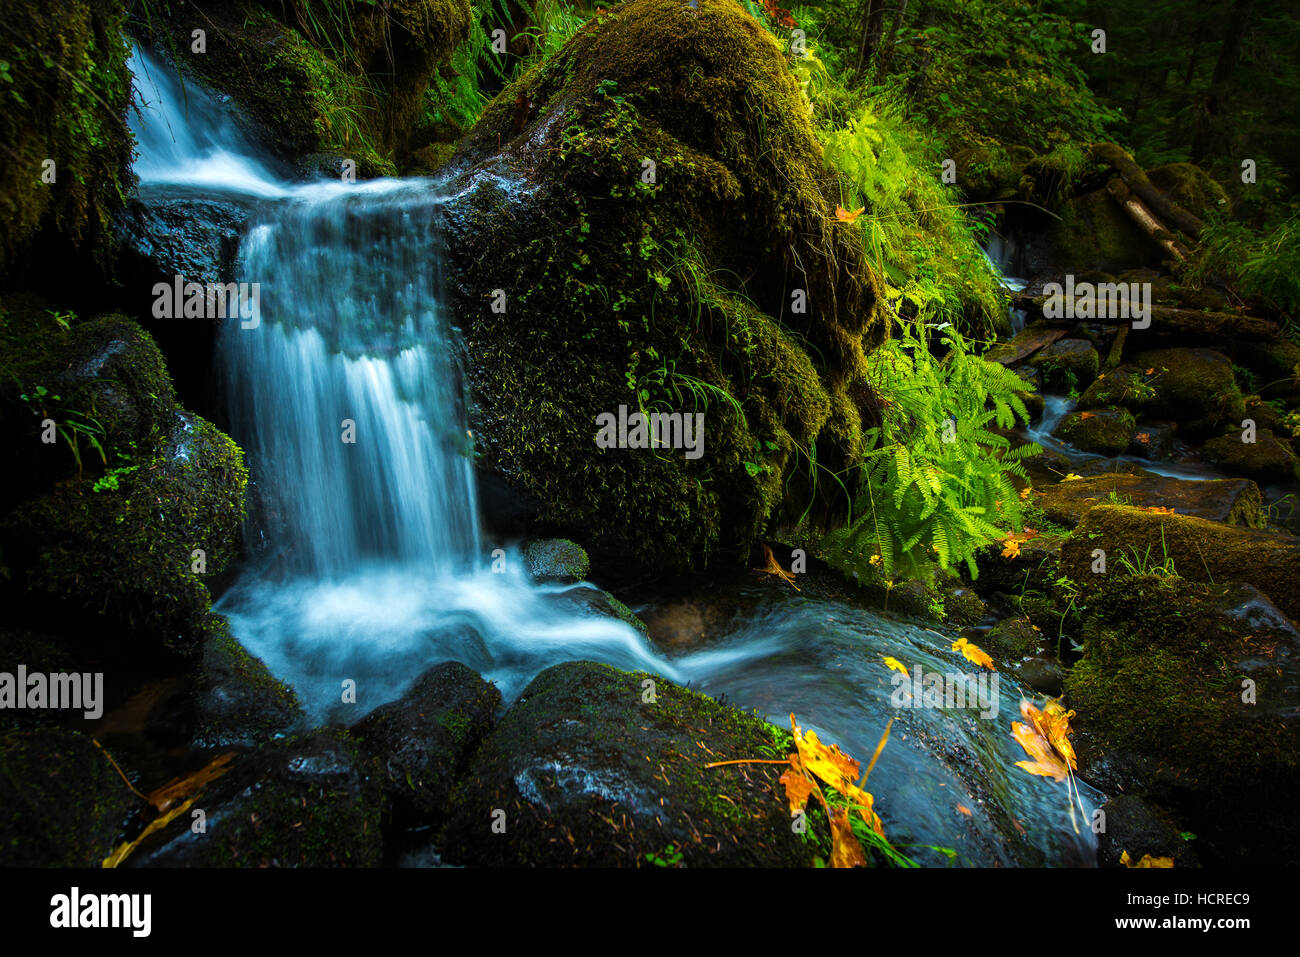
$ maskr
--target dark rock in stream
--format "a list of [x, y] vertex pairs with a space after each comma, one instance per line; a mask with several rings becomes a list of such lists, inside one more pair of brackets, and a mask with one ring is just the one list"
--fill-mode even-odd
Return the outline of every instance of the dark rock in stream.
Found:
[[1042, 373], [1047, 388], [1052, 391], [1064, 391], [1075, 388], [1081, 389], [1092, 383], [1100, 371], [1100, 358], [1092, 343], [1085, 339], [1063, 338], [1046, 346], [1030, 359], [1030, 365]]
[[1102, 867], [1122, 867], [1121, 858], [1126, 851], [1131, 865], [1135, 865], [1146, 855], [1171, 858], [1176, 868], [1198, 867], [1197, 857], [1187, 840], [1168, 812], [1137, 796], [1122, 794], [1110, 797], [1101, 809], [1105, 814], [1105, 829], [1098, 833], [1098, 865]]
[[460, 662], [448, 661], [426, 671], [403, 697], [373, 711], [352, 729], [366, 751], [380, 760], [382, 785], [392, 804], [394, 814], [403, 825], [440, 823], [449, 810], [452, 783], [465, 767], [469, 755], [491, 729], [502, 698], [498, 689]]
[[590, 561], [585, 550], [574, 542], [564, 539], [542, 539], [529, 542], [524, 546], [524, 557], [534, 581], [570, 584], [585, 580], [590, 570]]
[[[1173, 575], [1112, 573], [1078, 579], [1083, 656], [1073, 667], [1064, 686], [1069, 707], [1077, 710], [1076, 739], [1080, 777], [1110, 793], [1134, 793], [1168, 810], [1198, 837], [1197, 852], [1204, 862], [1237, 866], [1294, 866], [1300, 862], [1300, 827], [1292, 810], [1300, 779], [1300, 633], [1253, 587], [1222, 583], [1232, 575], [1219, 569], [1213, 585]], [[1180, 521], [1228, 532], [1246, 541], [1264, 533], [1187, 518]], [[1252, 562], [1268, 574], [1267, 561], [1255, 547]], [[1098, 506], [1087, 519], [1100, 512], [1122, 511], [1116, 506]]]
[[293, 690], [273, 676], [262, 661], [249, 653], [230, 632], [226, 620], [212, 613], [209, 617], [208, 637], [204, 641], [198, 681], [194, 694], [194, 745], [200, 748], [213, 748], [234, 745], [249, 746], [261, 743], [289, 730], [301, 720], [303, 713], [297, 696]]
[[1115, 406], [1091, 411], [1076, 411], [1066, 414], [1052, 435], [1084, 451], [1107, 455], [1119, 455], [1128, 449], [1135, 434], [1135, 420], [1127, 410]]
[[1300, 462], [1290, 445], [1281, 441], [1269, 429], [1261, 428], [1255, 433], [1253, 442], [1245, 442], [1245, 433], [1239, 429], [1205, 442], [1204, 450], [1205, 458], [1227, 473], [1246, 476], [1262, 482], [1293, 481], [1300, 477]]
[[[453, 797], [453, 813], [445, 832], [446, 858], [454, 863], [496, 866], [646, 866], [649, 854], [671, 859], [675, 852], [686, 866], [809, 866], [816, 849], [792, 831], [778, 766], [755, 764], [705, 769], [708, 761], [783, 756], [792, 746], [789, 734], [753, 716], [641, 672], [625, 672], [591, 662], [571, 662], [547, 668], [533, 680], [478, 751]], [[825, 834], [825, 826], [810, 822], [810, 832]], [[654, 696], [649, 701], [647, 681], [653, 680]]]
[[[224, 774], [206, 785], [196, 797], [192, 808], [149, 836], [126, 862], [133, 867], [307, 867], [378, 866], [382, 859], [381, 815], [384, 802], [379, 769], [347, 734], [330, 730], [273, 741], [255, 753], [235, 756]], [[193, 810], [203, 810], [207, 830], [195, 834]]]
[[169, 281], [178, 274], [185, 280], [200, 283], [224, 283], [232, 280], [239, 240], [255, 206], [253, 201], [235, 194], [214, 195], [184, 187], [147, 186], [141, 188], [130, 200], [117, 225], [125, 271], [138, 273], [144, 280]]

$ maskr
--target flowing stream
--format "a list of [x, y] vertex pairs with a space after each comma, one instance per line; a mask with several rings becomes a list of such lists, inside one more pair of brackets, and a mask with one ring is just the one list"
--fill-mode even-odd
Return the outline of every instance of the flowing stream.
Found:
[[[440, 217], [453, 195], [436, 179], [295, 183], [281, 177], [241, 135], [221, 104], [189, 83], [182, 92], [169, 66], [139, 50], [131, 60], [141, 107], [132, 119], [140, 154], [134, 168], [144, 185], [238, 195], [259, 205], [240, 242], [237, 280], [260, 284], [260, 321], [252, 329], [228, 319], [218, 339], [221, 392], [235, 438], [246, 451], [262, 507], [247, 533], [265, 545], [217, 604], [239, 640], [298, 692], [311, 716], [349, 724], [363, 712], [399, 696], [425, 668], [455, 658], [496, 682], [509, 704], [539, 670], [563, 660], [586, 659], [660, 674], [788, 725], [789, 713], [866, 763], [890, 717], [898, 720], [869, 785], [891, 836], [921, 863], [948, 864], [949, 855], [925, 846], [949, 847], [957, 864], [1092, 864], [1096, 853], [1087, 818], [1102, 797], [1084, 785], [1073, 802], [1065, 786], [1014, 767], [1025, 756], [1009, 732], [1025, 690], [1007, 675], [983, 707], [901, 707], [885, 656], [938, 676], [979, 671], [949, 648], [955, 636], [883, 613], [757, 587], [735, 618], [694, 651], [668, 654], [621, 621], [593, 614], [580, 599], [586, 586], [541, 586], [530, 581], [518, 550], [507, 549], [502, 573], [480, 531], [457, 336], [439, 296]], [[355, 680], [359, 705], [343, 705], [340, 687]]]

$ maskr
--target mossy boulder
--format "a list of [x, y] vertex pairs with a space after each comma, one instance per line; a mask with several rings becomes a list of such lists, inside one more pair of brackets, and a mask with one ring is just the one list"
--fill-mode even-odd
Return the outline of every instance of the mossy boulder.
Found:
[[1282, 441], [1267, 428], [1260, 428], [1255, 433], [1253, 442], [1244, 441], [1246, 433], [1239, 430], [1205, 441], [1203, 448], [1206, 459], [1224, 471], [1233, 474], [1246, 476], [1261, 482], [1291, 482], [1300, 477], [1300, 462], [1290, 444]]
[[[83, 320], [37, 297], [13, 294], [0, 297], [0, 437], [12, 448], [25, 450], [26, 469], [12, 470], [5, 497], [11, 505], [74, 473], [79, 467], [92, 474], [142, 450], [170, 426], [175, 406], [174, 390], [161, 354], [150, 336], [135, 322], [117, 313]], [[49, 421], [54, 421], [55, 431], [51, 437]]]
[[0, 861], [6, 867], [59, 867], [98, 868], [114, 848], [132, 811], [143, 802], [134, 796], [107, 756], [89, 736], [73, 731], [52, 728], [0, 731]]
[[1060, 392], [1086, 388], [1096, 377], [1100, 368], [1100, 357], [1092, 343], [1084, 339], [1063, 338], [1046, 346], [1030, 359], [1030, 365], [1041, 372], [1047, 390]]
[[127, 473], [117, 474], [112, 488], [89, 478], [64, 480], [47, 493], [22, 505], [0, 522], [0, 542], [18, 583], [26, 588], [30, 614], [45, 613], [73, 628], [108, 629], [104, 639], [130, 640], [186, 652], [197, 650], [202, 639], [201, 620], [211, 603], [204, 578], [223, 569], [237, 555], [247, 473], [240, 448], [207, 421], [178, 411], [167, 442]]
[[1197, 481], [1163, 476], [1109, 473], [1059, 483], [1037, 489], [1034, 502], [1052, 522], [1068, 528], [1076, 526], [1086, 512], [1099, 503], [1124, 504], [1145, 508], [1157, 507], [1174, 509], [1178, 514], [1195, 516], [1213, 521], [1257, 527], [1262, 525], [1260, 490], [1254, 482], [1244, 479]]
[[1237, 384], [1231, 359], [1215, 350], [1174, 348], [1142, 352], [1134, 357], [1133, 364], [1145, 377], [1147, 368], [1154, 370], [1148, 378], [1154, 394], [1142, 401], [1140, 407], [1145, 412], [1178, 421], [1182, 432], [1192, 436], [1201, 436], [1217, 430], [1225, 424], [1239, 425], [1245, 413], [1245, 398]]
[[[450, 163], [461, 174], [447, 212], [456, 307], [465, 335], [481, 466], [541, 503], [540, 520], [596, 549], [611, 549], [664, 572], [696, 568], [719, 546], [747, 551], [764, 528], [808, 514], [816, 522], [837, 506], [825, 481], [814, 482], [809, 461], [836, 472], [860, 454], [863, 352], [885, 329], [857, 235], [833, 220], [838, 190], [808, 120], [808, 107], [776, 40], [732, 0], [633, 0], [589, 21], [559, 52], [500, 93]], [[704, 415], [704, 445], [698, 457], [687, 459], [684, 448], [600, 448], [597, 417], [621, 410]]]
[[1260, 588], [1292, 619], [1300, 618], [1300, 538], [1292, 535], [1220, 523], [1190, 516], [1159, 514], [1128, 506], [1099, 504], [1087, 512], [1060, 552], [1060, 571], [1080, 584], [1102, 578], [1092, 572], [1094, 549], [1106, 551], [1108, 574], [1117, 573], [1119, 559], [1124, 556], [1159, 566], [1170, 558], [1177, 574], [1191, 581], [1244, 582]]
[[302, 719], [301, 705], [295, 692], [273, 676], [262, 661], [249, 653], [231, 633], [225, 619], [214, 613], [206, 616], [206, 630], [194, 695], [195, 729], [192, 742], [201, 749], [234, 746], [252, 747], [287, 732]]
[[1081, 450], [1108, 456], [1120, 455], [1128, 449], [1136, 432], [1136, 423], [1132, 414], [1119, 406], [1087, 411], [1074, 411], [1063, 417], [1053, 434]]
[[0, 168], [0, 218], [6, 225], [0, 236], [0, 277], [20, 269], [27, 281], [40, 276], [54, 283], [65, 281], [70, 262], [91, 260], [105, 267], [112, 261], [111, 223], [134, 179], [129, 170], [133, 150], [125, 119], [131, 99], [131, 77], [126, 65], [125, 6], [112, 0], [89, 0], [77, 3], [45, 3], [25, 0], [5, 6], [5, 29], [0, 32], [0, 141], [4, 146], [4, 161]]
[[1085, 582], [1081, 598], [1084, 653], [1064, 684], [1069, 704], [1075, 710], [1080, 773], [1109, 791], [1137, 793], [1178, 811], [1205, 849], [1221, 862], [1295, 865], [1300, 859], [1300, 830], [1288, 810], [1300, 778], [1300, 722], [1295, 719], [1300, 698], [1295, 693], [1300, 636], [1276, 611], [1273, 625], [1241, 612], [1258, 604], [1258, 592], [1236, 586], [1203, 584], [1174, 576], [1110, 575]]
[[501, 700], [500, 692], [471, 669], [458, 662], [446, 662], [426, 671], [402, 698], [376, 709], [352, 729], [365, 751], [378, 759], [382, 769], [381, 781], [396, 818], [405, 825], [438, 825], [449, 812], [452, 783], [464, 770], [468, 757], [493, 726]]
[[1027, 617], [1005, 618], [990, 629], [986, 639], [988, 652], [1004, 661], [1017, 661], [1032, 654], [1037, 649], [1040, 642], [1040, 633]]
[[[811, 866], [816, 847], [793, 833], [777, 765], [736, 765], [706, 769], [705, 763], [730, 759], [784, 757], [793, 746], [789, 734], [753, 716], [644, 673], [629, 673], [591, 662], [571, 662], [547, 668], [533, 680], [478, 751], [453, 797], [453, 814], [445, 832], [446, 858], [456, 864], [509, 866], [647, 866], [648, 855], [662, 855], [670, 844], [686, 866]], [[504, 812], [505, 833], [493, 832], [494, 812]], [[646, 680], [654, 680], [654, 701], [646, 701]]]
[[1205, 219], [1210, 212], [1225, 216], [1231, 209], [1229, 197], [1221, 185], [1202, 169], [1194, 164], [1181, 162], [1167, 164], [1145, 171], [1149, 181], [1175, 203], [1199, 219]]
[[1062, 265], [1062, 269], [1080, 273], [1095, 270], [1116, 274], [1130, 268], [1144, 266], [1159, 267], [1164, 254], [1160, 247], [1128, 219], [1120, 207], [1104, 188], [1072, 199], [1060, 209], [1060, 219], [1052, 221], [1047, 237], [1052, 251], [1052, 259]]
[[570, 584], [585, 580], [590, 570], [590, 561], [584, 549], [575, 543], [564, 539], [546, 539], [528, 542], [524, 548], [524, 556], [530, 573], [536, 581]]
[[195, 797], [193, 808], [205, 812], [206, 833], [192, 833], [192, 814], [183, 814], [145, 840], [126, 862], [133, 867], [376, 867], [382, 862], [381, 822], [384, 800], [377, 766], [344, 731], [320, 731], [277, 740], [250, 754], [235, 756], [225, 774], [208, 784]]
[[644, 634], [648, 634], [647, 626], [627, 605], [612, 594], [592, 585], [588, 585], [567, 592], [559, 599], [575, 613], [582, 615], [613, 618], [623, 622]]

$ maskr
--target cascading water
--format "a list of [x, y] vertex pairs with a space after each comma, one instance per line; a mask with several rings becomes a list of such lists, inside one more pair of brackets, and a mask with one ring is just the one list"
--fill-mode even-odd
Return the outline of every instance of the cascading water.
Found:
[[[760, 711], [784, 726], [790, 713], [859, 757], [868, 757], [889, 718], [899, 719], [872, 783], [891, 834], [920, 860], [942, 864], [946, 858], [919, 845], [954, 847], [959, 863], [1090, 863], [1095, 853], [1086, 817], [1100, 796], [1083, 786], [1080, 833], [1071, 828], [1068, 791], [1013, 767], [1023, 756], [1008, 732], [1024, 689], [1002, 675], [996, 720], [977, 720], [974, 711], [895, 707], [885, 655], [938, 674], [955, 670], [952, 636], [838, 603], [762, 593], [755, 611], [737, 618], [705, 649], [670, 659], [654, 651], [640, 633], [618, 620], [583, 612], [584, 586], [540, 586], [530, 582], [518, 552], [507, 553], [504, 573], [495, 573], [479, 528], [455, 333], [438, 298], [438, 213], [449, 198], [439, 183], [428, 180], [292, 183], [276, 179], [212, 98], [191, 87], [183, 107], [173, 72], [141, 52], [131, 62], [148, 104], [135, 119], [141, 181], [257, 197], [261, 203], [241, 238], [237, 280], [260, 284], [259, 322], [226, 321], [219, 342], [232, 434], [246, 450], [256, 484], [264, 558], [246, 567], [218, 604], [238, 639], [295, 689], [314, 718], [348, 723], [401, 693], [427, 667], [450, 658], [462, 661], [498, 684], [508, 704], [544, 666], [581, 658], [653, 672]], [[355, 681], [358, 705], [342, 704], [341, 686]]]

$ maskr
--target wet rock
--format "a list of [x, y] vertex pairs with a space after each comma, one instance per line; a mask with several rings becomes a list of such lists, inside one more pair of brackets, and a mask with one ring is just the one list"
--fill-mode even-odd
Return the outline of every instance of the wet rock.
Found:
[[195, 799], [193, 808], [205, 811], [206, 833], [193, 833], [191, 814], [183, 814], [144, 841], [126, 862], [132, 867], [345, 867], [378, 866], [382, 860], [381, 816], [384, 801], [378, 768], [347, 734], [335, 731], [320, 731], [270, 742], [255, 753], [234, 757], [226, 774], [205, 786]]
[[615, 618], [636, 629], [644, 634], [648, 633], [647, 625], [624, 603], [608, 592], [593, 586], [573, 588], [560, 598], [578, 613]]
[[1226, 425], [1238, 426], [1244, 416], [1245, 402], [1236, 382], [1231, 359], [1211, 349], [1161, 349], [1141, 353], [1134, 357], [1133, 364], [1146, 377], [1146, 369], [1154, 370], [1147, 382], [1155, 394], [1141, 399], [1140, 407], [1145, 413], [1177, 421], [1185, 434], [1193, 436], [1205, 435]]
[[1101, 809], [1105, 814], [1105, 829], [1098, 834], [1097, 861], [1100, 867], [1121, 867], [1121, 858], [1126, 851], [1131, 863], [1135, 865], [1145, 856], [1172, 858], [1175, 868], [1198, 867], [1197, 857], [1183, 833], [1166, 811], [1135, 795], [1120, 794], [1110, 797]]
[[64, 867], [97, 868], [113, 850], [132, 811], [141, 804], [112, 765], [106, 753], [83, 733], [53, 728], [0, 731], [0, 859], [6, 867]]
[[1158, 461], [1165, 461], [1174, 457], [1176, 451], [1177, 425], [1171, 422], [1138, 421], [1133, 441], [1128, 450], [1130, 454]]
[[524, 556], [530, 573], [537, 582], [553, 582], [571, 584], [585, 580], [590, 570], [590, 561], [585, 550], [575, 543], [564, 539], [545, 539], [529, 542], [524, 547]]
[[183, 187], [144, 186], [133, 195], [117, 224], [125, 269], [139, 274], [141, 282], [170, 281], [178, 274], [187, 282], [220, 283], [232, 281], [239, 240], [255, 206], [251, 201], [233, 194], [216, 198], [210, 194]]
[[[1295, 630], [1275, 610], [1271, 619], [1256, 590], [1244, 591], [1237, 585], [1210, 585], [1167, 574], [1113, 574], [1081, 581], [1083, 657], [1074, 665], [1064, 685], [1069, 705], [1078, 711], [1076, 748], [1081, 776], [1110, 792], [1135, 793], [1173, 811], [1188, 829], [1198, 834], [1197, 850], [1207, 864], [1294, 865], [1300, 861], [1300, 828], [1289, 811], [1300, 780], [1300, 646]], [[1217, 525], [1238, 535], [1263, 534]], [[1229, 576], [1216, 572], [1218, 583]]]
[[1126, 452], [1136, 432], [1134, 417], [1126, 410], [1117, 406], [1089, 411], [1077, 411], [1066, 414], [1052, 435], [1084, 451], [1113, 456]]
[[1016, 661], [1033, 653], [1038, 647], [1040, 640], [1040, 633], [1026, 617], [1004, 619], [997, 623], [989, 632], [985, 639], [991, 654], [1008, 661]]
[[274, 677], [261, 660], [251, 655], [230, 632], [227, 622], [218, 615], [210, 614], [207, 619], [207, 636], [203, 644], [199, 675], [194, 693], [194, 745], [200, 748], [214, 748], [235, 745], [249, 747], [286, 733], [300, 721], [303, 713], [297, 696], [291, 688]]
[[1076, 389], [1082, 390], [1092, 383], [1099, 371], [1100, 358], [1092, 343], [1084, 339], [1063, 338], [1043, 348], [1029, 360], [1031, 365], [1042, 373], [1048, 390], [1064, 392]]
[[1064, 482], [1036, 490], [1034, 501], [1053, 522], [1072, 529], [1087, 511], [1099, 503], [1126, 504], [1141, 508], [1155, 507], [1172, 508], [1180, 515], [1190, 515], [1218, 522], [1256, 527], [1262, 524], [1260, 511], [1261, 493], [1255, 483], [1245, 479], [1196, 481], [1156, 475], [1138, 475], [1108, 473]]
[[1020, 681], [1035, 691], [1055, 697], [1062, 693], [1066, 670], [1055, 657], [1044, 655], [1035, 655], [1016, 663], [1013, 670]]
[[465, 767], [468, 756], [492, 728], [502, 698], [498, 690], [465, 665], [450, 661], [428, 669], [402, 698], [376, 709], [352, 729], [367, 753], [376, 756], [382, 769], [381, 780], [397, 820], [404, 825], [438, 824], [449, 811], [452, 783]]
[[997, 344], [988, 350], [984, 356], [987, 360], [1001, 363], [1009, 366], [1021, 361], [1065, 336], [1068, 331], [1068, 327], [1042, 322], [1036, 322], [1029, 325], [1014, 336], [1011, 340]]
[[1169, 559], [1180, 576], [1195, 581], [1246, 582], [1262, 589], [1293, 621], [1300, 613], [1300, 537], [1221, 523], [1191, 516], [1157, 514], [1122, 505], [1099, 504], [1087, 512], [1060, 552], [1061, 571], [1077, 582], [1087, 582], [1098, 577], [1092, 573], [1093, 549], [1103, 549], [1108, 555], [1108, 574], [1118, 556], [1149, 556], [1148, 561], [1158, 565]]
[[1255, 442], [1243, 442], [1244, 432], [1237, 431], [1206, 441], [1203, 448], [1206, 459], [1224, 471], [1249, 477], [1265, 483], [1295, 480], [1300, 474], [1300, 462], [1289, 444], [1281, 441], [1269, 429], [1259, 429], [1254, 436]]
[[[648, 854], [663, 855], [670, 844], [686, 866], [809, 866], [815, 850], [792, 833], [776, 765], [742, 765], [705, 769], [707, 761], [784, 753], [792, 744], [787, 733], [752, 716], [643, 673], [628, 673], [590, 662], [570, 662], [546, 669], [535, 678], [478, 751], [453, 798], [454, 811], [445, 833], [447, 859], [455, 863], [496, 866], [646, 866]], [[504, 813], [505, 833], [493, 833], [494, 813]], [[655, 703], [645, 702], [645, 680], [654, 680]]]

